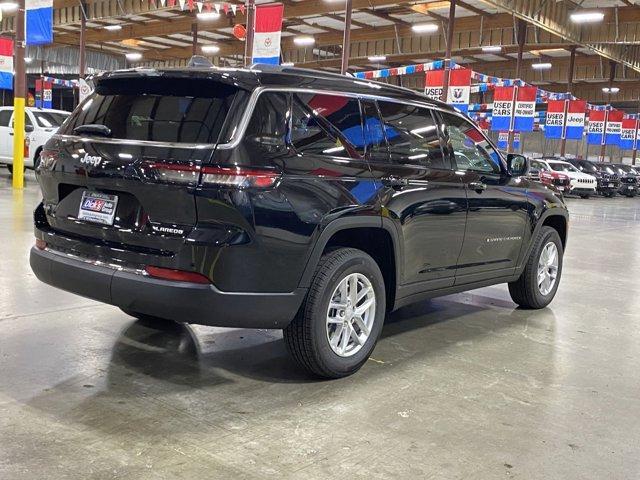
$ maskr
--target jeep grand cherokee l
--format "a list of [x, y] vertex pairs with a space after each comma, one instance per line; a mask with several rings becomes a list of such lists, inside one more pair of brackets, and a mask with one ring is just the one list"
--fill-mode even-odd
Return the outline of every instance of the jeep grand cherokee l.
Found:
[[78, 107], [59, 133], [47, 143], [37, 175], [44, 199], [35, 212], [36, 245], [31, 251], [31, 266], [38, 278], [51, 285], [117, 306], [134, 316], [154, 317], [215, 326], [283, 329], [286, 345], [299, 364], [320, 377], [341, 377], [355, 372], [367, 360], [381, 332], [386, 313], [416, 301], [505, 282], [515, 302], [525, 308], [543, 308], [554, 298], [562, 271], [568, 216], [564, 203], [546, 187], [526, 179], [527, 160], [515, 154], [505, 160], [472, 121], [446, 105], [406, 89], [330, 74], [283, 67], [245, 70], [198, 68], [175, 70], [130, 70], [103, 74], [95, 79], [95, 93]]

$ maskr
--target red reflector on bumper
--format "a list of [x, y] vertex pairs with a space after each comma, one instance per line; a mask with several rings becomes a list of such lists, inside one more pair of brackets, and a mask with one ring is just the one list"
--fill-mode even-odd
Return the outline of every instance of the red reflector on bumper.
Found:
[[152, 266], [146, 266], [145, 270], [150, 276], [167, 280], [178, 281], [202, 284], [211, 284], [210, 280], [204, 275], [197, 273]]
[[47, 245], [47, 244], [44, 240], [38, 239], [35, 240], [35, 245], [38, 249], [42, 250], [46, 249]]

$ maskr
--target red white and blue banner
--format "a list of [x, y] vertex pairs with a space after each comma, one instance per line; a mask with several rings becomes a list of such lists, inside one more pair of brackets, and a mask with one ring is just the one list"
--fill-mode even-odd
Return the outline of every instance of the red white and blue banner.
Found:
[[[447, 103], [453, 106], [467, 115], [468, 111], [471, 88], [471, 70], [463, 68], [450, 70], [449, 85], [447, 95]], [[425, 95], [438, 100], [441, 98], [444, 81], [445, 70], [431, 70], [426, 72], [425, 91]]]
[[593, 145], [601, 145], [603, 141], [603, 137], [605, 125], [605, 119], [608, 112], [604, 110], [591, 110], [589, 114], [588, 128], [587, 133], [587, 143]]
[[619, 145], [620, 149], [631, 150], [636, 149], [635, 141], [637, 136], [638, 124], [638, 120], [634, 118], [624, 118], [622, 121], [621, 135]]
[[514, 131], [533, 131], [534, 125], [535, 110], [536, 104], [537, 87], [529, 86], [524, 87], [518, 87], [515, 105], [513, 128]]
[[255, 33], [253, 43], [253, 50], [252, 55], [253, 63], [272, 64], [280, 64], [281, 37], [281, 33], [284, 4], [262, 4], [256, 6], [255, 21]]
[[4, 38], [0, 38], [0, 88], [11, 90], [13, 89], [13, 75], [14, 77], [13, 55], [14, 43], [12, 39]]
[[41, 79], [36, 79], [35, 84], [35, 108], [52, 108], [52, 83], [45, 81]]
[[496, 87], [494, 90], [494, 99], [493, 104], [491, 129], [494, 131], [507, 131], [511, 130], [514, 99], [515, 92], [514, 87]]
[[614, 110], [610, 110], [608, 116], [605, 129], [605, 145], [613, 145], [618, 146], [620, 141], [622, 126], [622, 122], [624, 115], [624, 111]]
[[545, 121], [545, 137], [551, 139], [560, 139], [563, 137], [563, 133], [565, 122], [565, 100], [554, 100], [547, 103], [547, 111]]
[[[502, 150], [507, 150], [508, 144], [509, 132], [499, 132], [498, 135], [497, 147]], [[516, 151], [520, 150], [520, 141], [521, 137], [520, 132], [514, 132], [513, 145], [513, 150]]]
[[585, 122], [586, 101], [582, 100], [571, 100], [568, 102], [565, 135], [565, 138], [572, 140], [580, 140], [583, 138]]
[[26, 45], [44, 45], [53, 43], [53, 0], [25, 0], [25, 5]]

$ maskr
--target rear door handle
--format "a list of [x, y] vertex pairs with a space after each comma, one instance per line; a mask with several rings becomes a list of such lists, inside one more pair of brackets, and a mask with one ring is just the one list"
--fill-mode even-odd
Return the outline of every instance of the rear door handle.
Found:
[[399, 190], [408, 185], [408, 179], [396, 177], [392, 176], [387, 177], [383, 177], [381, 180], [384, 185], [390, 187], [394, 189]]
[[480, 193], [488, 188], [486, 184], [479, 181], [477, 182], [470, 182], [469, 184], [469, 188], [479, 193]]

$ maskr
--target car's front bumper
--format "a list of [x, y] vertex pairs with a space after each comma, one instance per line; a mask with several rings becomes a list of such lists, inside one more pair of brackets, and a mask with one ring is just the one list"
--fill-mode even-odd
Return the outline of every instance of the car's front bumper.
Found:
[[254, 293], [222, 292], [214, 286], [157, 279], [138, 271], [112, 267], [78, 258], [52, 250], [43, 250], [33, 247], [30, 256], [31, 267], [38, 279], [55, 287], [130, 311], [182, 322], [226, 327], [279, 329], [287, 326], [296, 314], [306, 293], [306, 289], [300, 288], [290, 293]]

